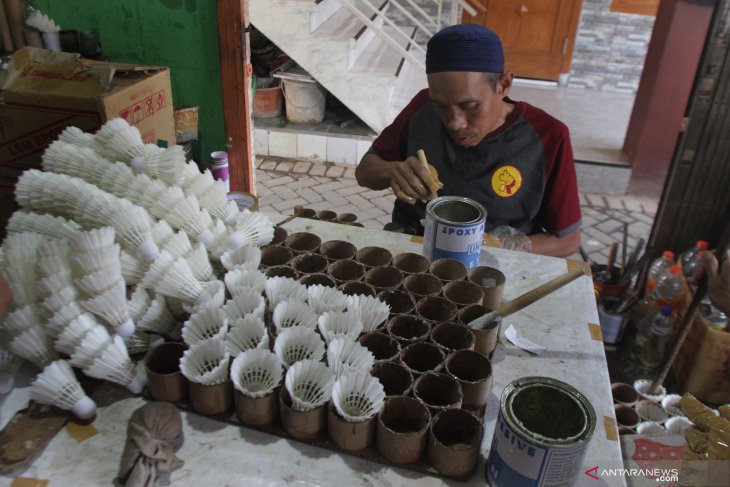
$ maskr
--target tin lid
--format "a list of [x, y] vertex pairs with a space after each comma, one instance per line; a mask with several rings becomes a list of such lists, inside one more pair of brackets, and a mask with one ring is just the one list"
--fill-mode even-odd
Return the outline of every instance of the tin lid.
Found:
[[452, 225], [469, 225], [484, 222], [487, 215], [486, 209], [479, 203], [469, 198], [456, 196], [443, 196], [434, 199], [429, 202], [426, 207], [426, 214], [441, 222]]

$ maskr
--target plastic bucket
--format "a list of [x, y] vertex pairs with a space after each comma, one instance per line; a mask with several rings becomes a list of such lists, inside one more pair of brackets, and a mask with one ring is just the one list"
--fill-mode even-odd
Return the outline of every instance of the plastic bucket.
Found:
[[281, 114], [282, 104], [282, 94], [280, 86], [274, 82], [272, 78], [258, 78], [256, 89], [254, 96], [253, 111], [254, 118], [272, 118], [277, 117]]
[[282, 89], [286, 103], [286, 116], [289, 121], [295, 123], [306, 123], [319, 122], [324, 119], [325, 107], [325, 90], [317, 83], [304, 82], [288, 79], [283, 79]]

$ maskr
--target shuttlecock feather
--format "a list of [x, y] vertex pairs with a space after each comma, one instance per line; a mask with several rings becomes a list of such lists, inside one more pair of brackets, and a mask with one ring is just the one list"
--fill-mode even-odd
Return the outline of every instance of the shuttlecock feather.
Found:
[[193, 345], [205, 340], [214, 339], [223, 340], [228, 330], [228, 319], [225, 313], [220, 309], [215, 309], [209, 308], [192, 315], [189, 320], [184, 323], [182, 331], [183, 340], [189, 345]]
[[233, 362], [231, 368], [231, 378], [235, 388], [240, 392], [246, 396], [254, 398], [259, 398], [267, 395], [274, 391], [279, 385], [282, 379], [282, 367], [278, 358], [272, 353], [267, 350], [249, 350], [239, 354]]
[[131, 319], [127, 305], [125, 287], [124, 282], [120, 280], [110, 288], [88, 299], [79, 301], [82, 307], [99, 318], [115, 332], [121, 336], [130, 336], [134, 331], [135, 327], [134, 323]]
[[263, 348], [268, 349], [268, 337], [263, 319], [252, 315], [249, 315], [245, 317], [231, 322], [230, 327], [225, 339], [228, 352], [235, 358], [240, 352], [257, 348]]
[[28, 232], [32, 232], [45, 235], [52, 238], [71, 238], [83, 228], [75, 221], [44, 213], [39, 213], [17, 210], [8, 221], [6, 229], [9, 234]]
[[241, 268], [237, 268], [225, 273], [224, 280], [226, 287], [232, 295], [244, 291], [251, 291], [259, 294], [263, 293], [266, 286], [267, 278], [263, 273], [255, 269]]
[[375, 416], [383, 406], [385, 395], [384, 387], [377, 378], [362, 370], [358, 370], [342, 376], [334, 383], [331, 401], [338, 413], [349, 422], [357, 422], [366, 421]]
[[230, 355], [226, 349], [225, 342], [218, 340], [207, 340], [192, 346], [184, 352], [183, 356], [180, 360], [180, 369], [183, 375], [189, 380], [193, 382], [205, 385], [213, 385], [225, 382], [228, 378]]
[[304, 360], [296, 363], [290, 368], [286, 375], [285, 382], [285, 387], [291, 398], [293, 409], [300, 411], [309, 411], [325, 403], [330, 399], [335, 378], [331, 370], [324, 364], [320, 362], [312, 360]]
[[293, 327], [282, 331], [277, 337], [274, 343], [274, 352], [286, 368], [299, 361], [309, 359], [317, 361], [321, 360], [324, 356], [325, 352], [325, 344], [317, 333], [313, 329], [302, 327]]
[[15, 375], [22, 364], [22, 359], [17, 355], [2, 347], [0, 347], [0, 395], [6, 394], [13, 388]]
[[16, 309], [6, 315], [2, 323], [2, 329], [12, 338], [16, 337], [31, 328], [41, 326], [43, 322], [39, 314], [37, 305], [33, 304], [29, 304]]
[[93, 316], [87, 313], [83, 313], [71, 321], [65, 329], [59, 334], [54, 343], [54, 347], [58, 352], [70, 355], [74, 352], [77, 346], [80, 345], [87, 333], [97, 326], [101, 326], [94, 318]]
[[274, 235], [274, 227], [271, 221], [264, 214], [257, 212], [252, 212], [248, 210], [244, 210], [240, 212], [234, 225], [234, 231], [229, 237], [229, 245], [231, 249], [236, 249], [245, 245], [251, 245], [262, 246], [270, 243]]
[[166, 296], [174, 297], [184, 301], [194, 303], [200, 296], [203, 290], [201, 283], [195, 277], [186, 259], [181, 257], [176, 259], [172, 265], [167, 268], [161, 278], [154, 287], [155, 291]]
[[15, 354], [31, 362], [40, 368], [43, 368], [59, 358], [53, 347], [50, 339], [41, 327], [34, 327], [25, 331], [21, 334], [9, 341], [8, 346], [9, 350]]
[[135, 374], [135, 368], [130, 358], [124, 342], [120, 336], [114, 336], [111, 343], [103, 350], [101, 354], [94, 359], [92, 363], [82, 370], [88, 376], [116, 383], [126, 387], [132, 394], [139, 394], [142, 390], [146, 382], [145, 378]]
[[332, 340], [329, 344], [327, 350], [327, 361], [328, 365], [333, 371], [337, 378], [354, 370], [361, 370], [368, 372], [371, 370], [375, 360], [374, 355], [366, 348], [357, 342], [352, 341], [348, 338], [344, 337], [339, 337]]
[[45, 367], [32, 384], [30, 390], [31, 399], [42, 404], [52, 405], [65, 410], [69, 410], [80, 419], [90, 419], [96, 414], [96, 404], [88, 397], [78, 381], [70, 365], [65, 360], [57, 360]]

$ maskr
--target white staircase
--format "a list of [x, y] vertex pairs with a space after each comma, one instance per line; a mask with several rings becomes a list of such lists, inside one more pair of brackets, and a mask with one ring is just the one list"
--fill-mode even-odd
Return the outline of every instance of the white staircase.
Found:
[[[444, 0], [249, 0], [249, 14], [251, 23], [377, 133], [387, 126], [397, 114], [419, 90], [426, 87], [424, 47], [413, 40], [427, 38], [440, 27]], [[462, 0], [455, 0], [450, 6], [452, 24]], [[437, 14], [433, 18], [419, 4], [432, 3], [431, 10]]]

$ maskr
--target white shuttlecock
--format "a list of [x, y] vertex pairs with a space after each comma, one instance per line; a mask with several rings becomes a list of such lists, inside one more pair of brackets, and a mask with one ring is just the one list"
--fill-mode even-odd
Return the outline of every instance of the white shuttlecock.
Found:
[[337, 377], [339, 377], [354, 370], [362, 370], [368, 372], [372, 369], [375, 359], [372, 353], [366, 348], [357, 342], [352, 341], [345, 337], [334, 338], [328, 345], [327, 352], [327, 363]]
[[312, 360], [304, 360], [296, 363], [287, 371], [285, 381], [285, 386], [291, 398], [293, 409], [299, 411], [308, 411], [324, 404], [330, 399], [335, 378], [331, 370], [324, 364], [320, 362]]
[[37, 262], [37, 277], [44, 276], [49, 276], [55, 274], [68, 274], [72, 272], [71, 264], [67, 256], [56, 256], [58, 255], [47, 256], [39, 255]]
[[190, 303], [195, 303], [203, 292], [203, 288], [201, 284], [194, 276], [192, 270], [186, 260], [182, 257], [176, 259], [172, 265], [168, 267], [157, 284], [154, 286], [155, 291], [166, 296], [174, 297]]
[[18, 356], [10, 351], [0, 347], [0, 395], [5, 395], [13, 388], [15, 375], [22, 364], [22, 359]]
[[187, 164], [186, 172], [190, 177], [186, 178], [185, 183], [181, 185], [187, 193], [192, 194], [199, 197], [206, 193], [209, 189], [213, 187], [215, 180], [209, 168], [202, 172], [193, 164]]
[[130, 336], [135, 331], [135, 326], [130, 316], [129, 311], [127, 306], [125, 286], [123, 281], [119, 280], [115, 285], [103, 292], [88, 299], [79, 301], [82, 307], [96, 316], [113, 329], [114, 332], [121, 336]]
[[390, 312], [390, 306], [376, 297], [361, 295], [353, 295], [347, 297], [347, 310], [352, 313], [356, 314], [359, 318], [363, 326], [363, 332], [367, 333], [375, 330], [388, 319]]
[[149, 268], [149, 264], [146, 263], [128, 252], [122, 250], [119, 257], [121, 267], [122, 277], [127, 285], [135, 285], [141, 283], [145, 274]]
[[43, 33], [59, 32], [60, 28], [50, 17], [38, 10], [34, 9], [31, 13], [26, 20], [27, 25], [34, 28]]
[[213, 236], [213, 242], [207, 246], [208, 251], [212, 259], [220, 261], [224, 253], [229, 250], [228, 239], [231, 232], [222, 221], [216, 220], [211, 229]]
[[72, 321], [80, 315], [84, 313], [84, 311], [76, 301], [71, 301], [53, 313], [46, 324], [46, 331], [51, 338], [57, 338], [70, 323]]
[[252, 245], [245, 245], [235, 250], [227, 250], [221, 257], [221, 262], [227, 271], [231, 271], [236, 268], [241, 267], [253, 270], [258, 269], [261, 258], [261, 252], [260, 248]]
[[162, 251], [157, 258], [150, 264], [139, 285], [148, 289], [154, 290], [156, 287], [162, 280], [165, 275], [175, 264], [175, 258], [165, 251]]
[[78, 294], [74, 287], [67, 287], [60, 290], [49, 296], [41, 302], [39, 310], [42, 316], [50, 319], [50, 317], [72, 302], [77, 302]]
[[87, 313], [83, 313], [70, 322], [66, 328], [59, 334], [54, 343], [54, 347], [58, 352], [70, 355], [74, 352], [76, 348], [80, 345], [87, 333], [97, 326], [101, 326], [94, 318], [93, 316]]
[[238, 268], [226, 272], [224, 279], [226, 287], [231, 295], [246, 290], [261, 294], [265, 291], [267, 279], [264, 273], [254, 269]]
[[83, 336], [81, 341], [70, 355], [70, 363], [74, 366], [83, 369], [90, 365], [111, 343], [112, 339], [109, 333], [105, 327], [97, 324]]
[[115, 227], [107, 226], [86, 231], [81, 231], [77, 233], [77, 235], [69, 240], [69, 244], [74, 251], [78, 253], [84, 253], [93, 251], [99, 249], [110, 247], [114, 244], [115, 236]]
[[281, 382], [283, 374], [281, 362], [275, 355], [267, 350], [253, 349], [239, 354], [232, 362], [230, 377], [236, 390], [248, 397], [257, 398], [263, 397], [273, 392]]
[[142, 286], [137, 286], [129, 297], [127, 304], [128, 309], [131, 319], [136, 322], [142, 318], [152, 302], [152, 299], [148, 292]]
[[77, 417], [85, 420], [93, 417], [96, 413], [96, 403], [88, 397], [78, 381], [70, 365], [64, 360], [57, 360], [46, 366], [31, 385], [30, 392], [31, 399], [42, 404], [52, 405], [65, 410], [69, 410]]
[[360, 422], [369, 420], [381, 410], [385, 397], [384, 387], [377, 378], [362, 370], [356, 370], [338, 378], [334, 384], [331, 400], [337, 412], [348, 422]]
[[118, 243], [113, 245], [96, 249], [88, 252], [77, 252], [71, 255], [71, 263], [72, 269], [76, 275], [83, 275], [92, 273], [116, 264], [119, 265], [121, 271], [121, 251]]
[[128, 203], [118, 210], [112, 213], [109, 218], [117, 232], [117, 240], [128, 249], [135, 249], [143, 261], [147, 262], [151, 262], [155, 260], [159, 253], [159, 249], [152, 238], [150, 227], [150, 216], [144, 208]]
[[320, 285], [312, 285], [307, 288], [308, 297], [307, 301], [317, 314], [321, 314], [327, 311], [344, 311], [348, 302], [347, 295], [336, 289], [331, 287]]
[[305, 302], [307, 298], [307, 288], [296, 280], [284, 277], [275, 277], [267, 279], [265, 287], [265, 293], [268, 300], [270, 309], [275, 309], [276, 305], [283, 301], [294, 300]]
[[77, 222], [59, 216], [55, 216], [51, 214], [39, 213], [17, 210], [8, 221], [6, 229], [9, 234], [31, 232], [42, 234], [55, 239], [62, 239], [73, 238], [78, 231], [83, 229]]
[[38, 306], [34, 304], [30, 304], [17, 308], [6, 315], [0, 329], [4, 330], [9, 336], [13, 338], [18, 336], [30, 329], [36, 327], [41, 326], [43, 322], [39, 313]]
[[36, 286], [38, 293], [39, 299], [45, 299], [50, 296], [63, 289], [74, 285], [69, 270], [64, 271], [51, 274], [38, 280]]
[[189, 345], [193, 345], [205, 340], [214, 339], [223, 340], [228, 330], [228, 319], [225, 313], [220, 309], [209, 308], [192, 315], [189, 320], [184, 323], [182, 331], [183, 340]]
[[193, 247], [187, 234], [182, 231], [178, 231], [171, 237], [167, 241], [162, 249], [174, 258], [189, 256], [193, 251]]
[[235, 295], [225, 303], [223, 310], [231, 321], [243, 318], [248, 315], [252, 315], [258, 318], [263, 318], [265, 310], [265, 302], [263, 296], [257, 293], [250, 291], [242, 291]]
[[151, 228], [151, 232], [153, 239], [157, 245], [161, 248], [175, 235], [174, 231], [167, 221], [163, 220], [158, 220]]
[[234, 250], [246, 245], [262, 246], [270, 243], [274, 235], [274, 225], [264, 214], [247, 210], [243, 210], [238, 216], [234, 225], [234, 231], [229, 237], [229, 247]]
[[157, 294], [147, 309], [141, 319], [136, 322], [136, 330], [159, 334], [165, 336], [169, 336], [175, 329], [177, 325], [173, 315], [168, 308], [164, 297]]
[[[189, 193], [191, 186], [195, 185], [197, 178], [202, 175], [197, 165], [194, 161], [186, 162], [186, 163], [181, 172], [182, 176], [181, 180], [179, 184], [182, 187], [186, 189]], [[211, 171], [205, 170], [209, 173]], [[211, 175], [211, 181], [212, 179], [212, 173]]]
[[177, 228], [186, 232], [189, 236], [197, 241], [201, 242], [207, 247], [211, 245], [213, 241], [213, 234], [209, 227], [212, 225], [212, 221], [207, 211], [200, 208], [199, 203], [196, 197], [192, 195], [187, 195], [180, 201], [176, 202], [164, 216], [164, 218], [173, 228]]
[[151, 337], [149, 333], [136, 331], [129, 337], [123, 337], [123, 340], [129, 354], [132, 355], [141, 354], [146, 352], [150, 349], [151, 343]]
[[325, 344], [317, 333], [312, 329], [301, 327], [295, 327], [284, 330], [277, 337], [274, 343], [274, 352], [281, 361], [283, 365], [287, 368], [299, 361], [309, 359], [317, 361], [321, 360], [325, 354]]
[[79, 128], [74, 126], [68, 126], [60, 133], [58, 140], [70, 144], [81, 147], [96, 148], [96, 145], [94, 141], [94, 135], [83, 131]]
[[230, 225], [234, 224], [238, 216], [239, 212], [238, 208], [234, 201], [229, 201], [227, 197], [226, 184], [222, 181], [216, 180], [213, 185], [202, 194], [197, 195], [200, 203], [201, 207], [206, 209], [213, 216], [221, 220], [225, 223]]
[[183, 375], [190, 381], [204, 385], [213, 385], [222, 383], [226, 381], [228, 377], [230, 356], [223, 341], [217, 340], [208, 340], [194, 345], [184, 352], [183, 356], [180, 360], [180, 369]]
[[284, 301], [277, 304], [273, 311], [272, 320], [276, 328], [277, 335], [286, 329], [299, 326], [313, 329], [317, 326], [318, 314], [308, 304], [298, 301], [293, 300], [289, 301]]
[[204, 309], [211, 308], [222, 308], [226, 300], [225, 287], [222, 281], [214, 280], [213, 281], [201, 283], [203, 287], [203, 291], [194, 303], [185, 302], [181, 302], [181, 306], [185, 313], [192, 314], [196, 313]]
[[95, 143], [98, 151], [112, 160], [122, 161], [129, 164], [133, 158], [137, 156], [144, 156], [144, 142], [138, 129], [121, 118], [117, 117], [106, 122], [95, 134]]
[[157, 178], [169, 184], [174, 185], [178, 184], [182, 178], [182, 171], [186, 163], [184, 151], [181, 146], [174, 145], [164, 149], [160, 148], [153, 144], [146, 144], [143, 149], [144, 155], [135, 157], [130, 161], [130, 165], [135, 174], [139, 174], [143, 173], [148, 176]]
[[36, 279], [37, 275], [34, 266], [30, 263], [25, 263], [16, 261], [14, 262], [6, 260], [5, 268], [2, 272], [12, 293], [13, 301], [16, 306], [24, 306], [36, 303], [41, 297], [38, 292], [36, 284]]
[[269, 340], [264, 321], [260, 318], [253, 315], [248, 315], [245, 317], [231, 322], [230, 327], [225, 339], [228, 350], [232, 357], [236, 357], [239, 353], [257, 348], [268, 349]]
[[193, 249], [191, 253], [185, 257], [196, 279], [202, 282], [213, 280], [215, 277], [210, 261], [206, 248], [202, 243], [198, 243]]
[[124, 286], [124, 281], [121, 274], [121, 263], [117, 261], [108, 266], [97, 271], [87, 274], [80, 278], [74, 279], [73, 282], [77, 289], [87, 296], [94, 296], [102, 293], [120, 283]]
[[334, 311], [332, 312], [326, 312], [320, 315], [318, 322], [318, 329], [325, 340], [329, 345], [335, 338], [344, 337], [353, 342], [363, 330], [363, 326], [357, 314], [349, 312], [340, 312]]
[[41, 327], [34, 327], [25, 331], [21, 334], [9, 341], [7, 345], [11, 352], [31, 362], [41, 369], [59, 358], [53, 347], [49, 337]]
[[91, 377], [100, 379], [115, 383], [126, 387], [132, 394], [139, 394], [146, 384], [146, 380], [143, 376], [135, 374], [135, 368], [133, 363], [130, 358], [124, 342], [120, 336], [114, 336], [111, 343], [104, 349], [100, 355], [96, 357], [90, 365], [83, 369], [84, 373]]

